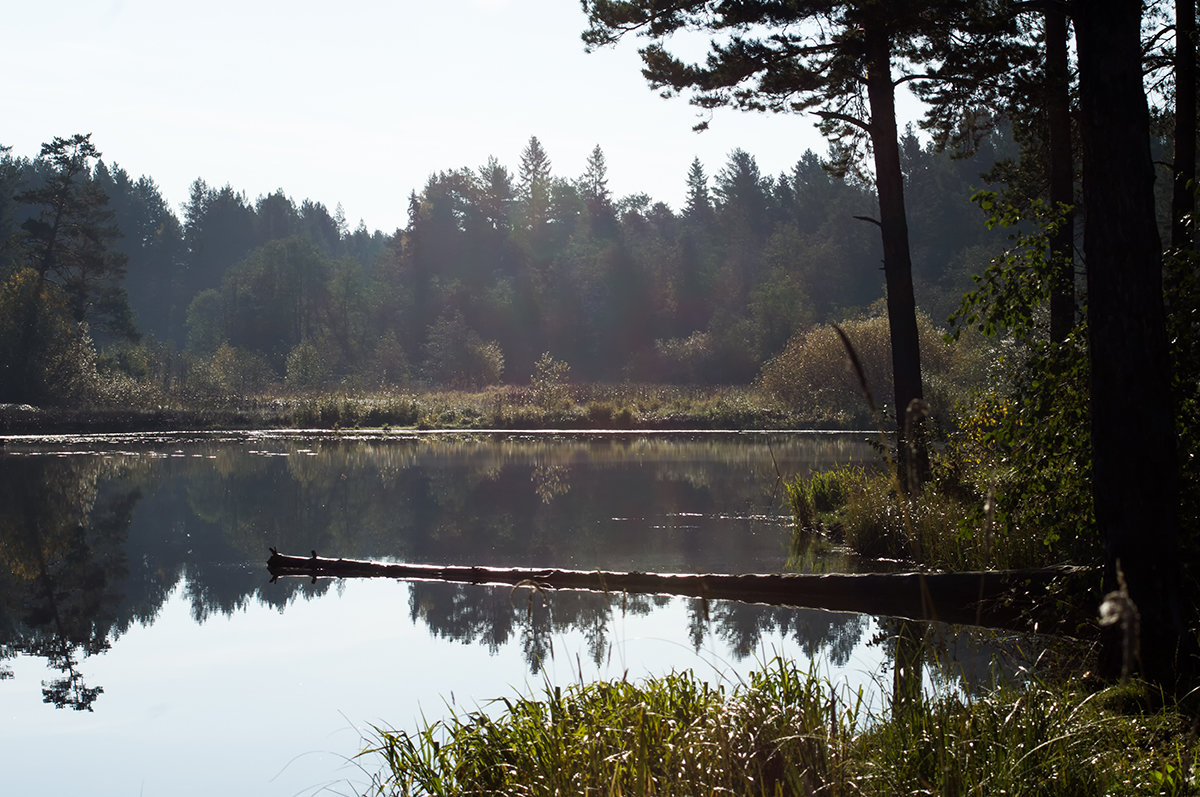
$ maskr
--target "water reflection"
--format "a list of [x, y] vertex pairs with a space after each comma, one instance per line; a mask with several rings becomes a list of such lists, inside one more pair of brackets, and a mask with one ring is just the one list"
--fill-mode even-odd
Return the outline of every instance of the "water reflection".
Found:
[[[40, 460], [24, 464], [0, 458], [0, 484], [5, 485], [0, 500], [0, 555], [4, 563], [0, 594], [0, 662], [25, 654], [44, 658], [61, 676], [43, 684], [43, 701], [59, 706], [89, 711], [103, 688], [86, 684], [77, 667], [80, 659], [107, 650], [112, 631], [123, 621], [118, 605], [121, 597], [114, 589], [125, 574], [122, 545], [139, 492], [130, 486], [111, 483], [111, 468], [102, 460]], [[1, 671], [6, 678], [12, 675], [7, 666]]]
[[[761, 572], [782, 570], [788, 554], [776, 477], [869, 455], [866, 445], [848, 438], [727, 437], [489, 438], [467, 437], [357, 440], [268, 436], [233, 439], [132, 438], [28, 442], [9, 438], [0, 458], [0, 679], [13, 676], [5, 662], [22, 655], [42, 658], [57, 675], [41, 685], [44, 703], [91, 711], [104, 691], [81, 676], [80, 661], [107, 650], [133, 626], [152, 624], [170, 594], [182, 585], [197, 624], [259, 603], [284, 608], [292, 601], [327, 593], [330, 582], [287, 581], [268, 585], [262, 563], [269, 546], [359, 558], [387, 558], [417, 562], [699, 572]], [[652, 612], [668, 599], [578, 594], [544, 595], [441, 584], [411, 585], [410, 616], [437, 636], [495, 649], [518, 637], [526, 663], [535, 672], [552, 650], [552, 638], [569, 628], [584, 633], [588, 656], [597, 664], [610, 654], [613, 616]], [[689, 636], [696, 649], [715, 636], [741, 657], [749, 655], [764, 632], [792, 635], [808, 649], [845, 660], [867, 624], [858, 616], [695, 601], [688, 605]], [[841, 561], [817, 558], [808, 567], [844, 568]]]
[[809, 659], [823, 654], [832, 665], [844, 667], [868, 627], [868, 619], [861, 615], [697, 599], [677, 599], [659, 596], [564, 592], [546, 594], [536, 590], [435, 583], [413, 583], [410, 594], [410, 617], [427, 625], [437, 635], [464, 643], [485, 645], [493, 652], [517, 636], [530, 674], [537, 674], [545, 664], [552, 639], [574, 629], [585, 635], [588, 658], [599, 667], [612, 655], [612, 630], [616, 617], [646, 615], [674, 600], [683, 600], [687, 607], [689, 641], [697, 654], [714, 637], [739, 660], [754, 655], [762, 637], [793, 639]]

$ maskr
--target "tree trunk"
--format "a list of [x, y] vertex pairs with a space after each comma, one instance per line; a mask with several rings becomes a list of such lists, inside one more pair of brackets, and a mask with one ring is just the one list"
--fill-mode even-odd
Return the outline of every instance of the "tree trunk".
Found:
[[[1050, 202], [1053, 209], [1074, 204], [1074, 164], [1071, 139], [1070, 96], [1067, 17], [1060, 7], [1052, 6], [1045, 12], [1046, 60], [1046, 103], [1049, 158]], [[1050, 241], [1051, 260], [1056, 266], [1050, 297], [1050, 334], [1052, 342], [1061, 343], [1075, 326], [1074, 255], [1074, 213], [1073, 209], [1063, 220]]]
[[1197, 101], [1196, 92], [1197, 67], [1196, 58], [1196, 0], [1176, 0], [1176, 40], [1174, 148], [1171, 238], [1171, 247], [1183, 249], [1192, 245], [1192, 236], [1189, 228], [1195, 226], [1192, 217], [1195, 207]]
[[[1084, 244], [1088, 281], [1088, 309], [1094, 504], [1097, 523], [1106, 545], [1107, 583], [1115, 588], [1118, 568], [1123, 573], [1141, 618], [1140, 655], [1145, 676], [1161, 684], [1172, 683], [1182, 628], [1179, 595], [1179, 482], [1162, 289], [1161, 249], [1154, 211], [1153, 170], [1149, 147], [1149, 118], [1142, 80], [1140, 36], [1141, 0], [1088, 0], [1073, 6], [1078, 54], [1086, 224]], [[1109, 650], [1109, 661], [1119, 661], [1119, 651]]]
[[390, 578], [404, 580], [523, 587], [547, 590], [579, 590], [617, 593], [665, 595], [844, 611], [928, 621], [938, 621], [1027, 631], [1037, 627], [1046, 632], [1057, 618], [1040, 610], [1053, 611], [1051, 596], [1065, 580], [1090, 578], [1088, 571], [1077, 568], [1056, 567], [1025, 570], [934, 573], [794, 574], [682, 574], [511, 567], [507, 568], [374, 562], [320, 557], [289, 556], [272, 550], [266, 566], [273, 577]]
[[929, 466], [920, 420], [906, 432], [906, 415], [911, 402], [923, 399], [919, 345], [908, 233], [897, 132], [894, 87], [891, 77], [891, 47], [889, 34], [885, 27], [877, 23], [869, 26], [864, 34], [867, 53], [867, 84], [870, 115], [870, 135], [874, 157], [879, 204], [894, 382], [894, 404], [897, 426], [897, 452], [900, 477], [907, 491], [915, 492], [928, 475]]

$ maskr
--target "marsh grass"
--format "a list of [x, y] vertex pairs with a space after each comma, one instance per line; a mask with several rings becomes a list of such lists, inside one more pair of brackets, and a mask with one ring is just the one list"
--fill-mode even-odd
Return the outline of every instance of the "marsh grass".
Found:
[[902, 712], [870, 711], [862, 697], [779, 658], [731, 689], [704, 683], [687, 671], [634, 683], [625, 680], [545, 688], [541, 698], [500, 699], [491, 711], [474, 711], [429, 724], [414, 732], [379, 730], [359, 759], [372, 758], [382, 766], [370, 793], [382, 795], [709, 795], [893, 795], [897, 794], [990, 795], [1195, 794], [1192, 772], [1197, 745], [1194, 725], [1176, 706], [1159, 704], [1151, 711], [1136, 694], [1149, 688], [1135, 684], [1095, 692], [1073, 683], [1058, 687], [1037, 683], [996, 689], [979, 698], [953, 691], [924, 697]]
[[427, 429], [552, 429], [715, 430], [829, 428], [828, 419], [808, 418], [794, 412], [760, 389], [740, 387], [698, 388], [627, 383], [611, 385], [555, 383], [552, 396], [538, 386], [497, 386], [481, 390], [378, 390], [288, 391], [272, 390], [250, 393], [168, 395], [131, 393], [70, 407], [43, 408], [31, 412], [0, 405], [0, 431], [16, 433], [63, 431], [128, 431], [176, 429], [316, 428], [345, 429], [389, 427]]

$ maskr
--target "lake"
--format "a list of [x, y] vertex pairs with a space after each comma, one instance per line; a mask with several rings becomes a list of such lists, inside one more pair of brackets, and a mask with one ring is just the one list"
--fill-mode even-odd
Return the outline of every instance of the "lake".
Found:
[[[732, 685], [779, 654], [812, 663], [832, 679], [875, 693], [887, 679], [887, 621], [854, 614], [658, 596], [628, 596], [383, 580], [268, 579], [265, 563], [270, 546], [284, 553], [436, 564], [721, 573], [847, 570], [855, 565], [836, 550], [793, 552], [780, 479], [841, 463], [876, 461], [865, 434], [462, 434], [268, 432], [264, 433], [5, 438], [0, 453], [0, 637], [0, 753], [8, 793], [116, 795], [352, 794], [363, 788], [376, 761], [356, 758], [373, 726], [403, 728], [552, 684], [693, 670], [713, 681]], [[994, 639], [958, 658], [980, 670]]]

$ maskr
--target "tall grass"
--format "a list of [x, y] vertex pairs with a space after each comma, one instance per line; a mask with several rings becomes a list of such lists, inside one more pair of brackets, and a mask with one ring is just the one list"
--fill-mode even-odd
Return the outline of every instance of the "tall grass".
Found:
[[869, 712], [860, 696], [779, 659], [731, 690], [701, 682], [689, 673], [675, 673], [636, 684], [624, 680], [546, 688], [541, 698], [501, 699], [498, 712], [476, 711], [429, 724], [414, 732], [379, 730], [364, 755], [382, 765], [370, 792], [379, 795], [894, 795], [898, 794], [1007, 795], [1194, 794], [1193, 763], [1197, 747], [1194, 726], [1172, 706], [1148, 713], [1124, 711], [1123, 686], [1094, 693], [1070, 684], [1055, 688], [1038, 682], [1021, 688], [1002, 688], [978, 699], [956, 693], [924, 697], [901, 712]]
[[859, 695], [834, 696], [823, 681], [779, 659], [771, 667], [730, 692], [699, 680], [689, 672], [680, 672], [636, 684], [625, 680], [579, 684], [565, 689], [547, 686], [542, 699], [502, 699], [503, 711], [496, 716], [482, 710], [430, 724], [415, 732], [378, 731], [377, 744], [363, 753], [381, 757], [385, 767], [375, 783], [375, 793], [391, 795], [429, 794], [586, 795], [808, 794], [844, 780], [845, 752], [857, 724], [862, 699]]
[[1044, 566], [1049, 553], [1039, 533], [1022, 534], [1016, 527], [994, 523], [987, 510], [987, 499], [935, 479], [914, 496], [901, 496], [891, 474], [862, 466], [843, 466], [835, 469], [793, 478], [785, 482], [785, 501], [793, 519], [793, 536], [820, 534], [846, 546], [864, 558], [908, 561], [928, 568], [954, 570], [1002, 569]]

